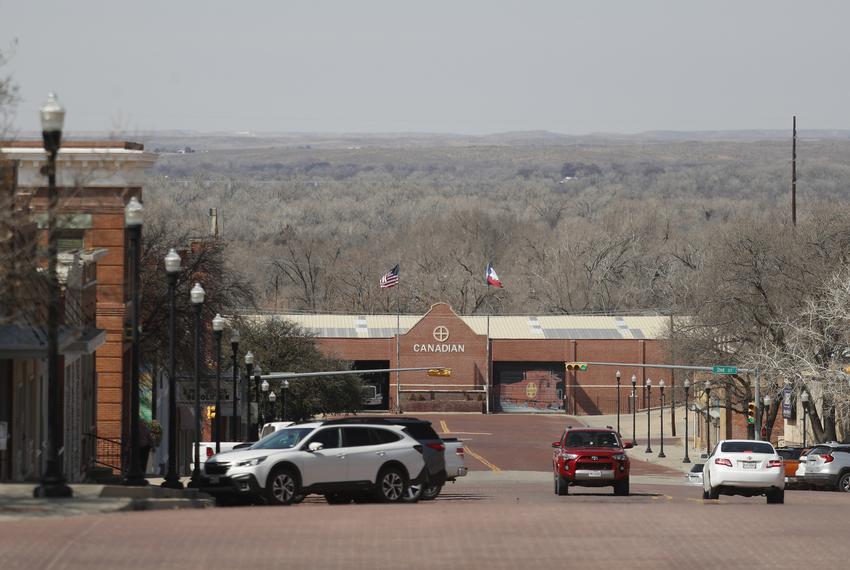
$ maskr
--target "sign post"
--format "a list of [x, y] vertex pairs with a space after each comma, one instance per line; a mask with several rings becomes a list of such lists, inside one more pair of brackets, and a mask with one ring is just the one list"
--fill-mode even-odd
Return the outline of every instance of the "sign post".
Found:
[[716, 365], [711, 368], [712, 374], [719, 375], [734, 375], [738, 373], [738, 368], [735, 366], [728, 366]]

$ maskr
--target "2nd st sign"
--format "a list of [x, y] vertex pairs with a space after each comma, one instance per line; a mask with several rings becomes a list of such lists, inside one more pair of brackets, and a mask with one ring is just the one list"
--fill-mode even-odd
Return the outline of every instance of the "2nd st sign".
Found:
[[712, 366], [712, 373], [718, 375], [732, 375], [737, 374], [738, 370], [736, 366]]

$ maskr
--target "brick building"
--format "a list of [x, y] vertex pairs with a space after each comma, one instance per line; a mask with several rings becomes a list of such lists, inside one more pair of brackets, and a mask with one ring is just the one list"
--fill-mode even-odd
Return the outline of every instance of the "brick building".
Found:
[[[141, 200], [145, 172], [155, 163], [156, 155], [145, 151], [142, 144], [119, 141], [63, 141], [57, 160], [57, 182], [59, 197], [59, 219], [58, 224], [60, 252], [105, 250], [96, 265], [96, 327], [105, 331], [105, 343], [97, 349], [96, 367], [97, 435], [101, 439], [98, 449], [101, 460], [118, 463], [121, 455], [114, 449], [125, 437], [128, 428], [129, 388], [129, 343], [124, 333], [128, 320], [126, 305], [130, 295], [127, 285], [127, 237], [124, 225], [124, 207], [133, 195]], [[42, 141], [13, 141], [0, 143], [0, 152], [4, 159], [16, 161], [18, 165], [17, 190], [27, 201], [40, 230], [46, 229], [47, 190], [45, 178], [39, 170], [47, 163]], [[46, 243], [46, 231], [41, 231], [40, 241]]]
[[[446, 303], [437, 303], [423, 316], [397, 315], [306, 315], [302, 314], [248, 315], [252, 319], [284, 318], [315, 334], [322, 351], [337, 358], [353, 362], [354, 368], [362, 370], [387, 368], [444, 367], [453, 369], [451, 377], [433, 377], [422, 371], [370, 374], [366, 379], [374, 394], [373, 408], [395, 410], [399, 393], [402, 411], [478, 411], [519, 412], [567, 412], [579, 414], [615, 413], [617, 408], [616, 367], [592, 366], [581, 372], [567, 371], [566, 363], [572, 361], [619, 362], [639, 364], [665, 362], [667, 358], [660, 340], [668, 331], [669, 317], [653, 316], [618, 317], [614, 316], [459, 316]], [[622, 412], [630, 411], [630, 378], [634, 374], [640, 388], [647, 378], [665, 378], [669, 387], [672, 381], [669, 370], [626, 366], [620, 368], [623, 386], [619, 405]], [[644, 391], [639, 388], [637, 408], [646, 406]]]

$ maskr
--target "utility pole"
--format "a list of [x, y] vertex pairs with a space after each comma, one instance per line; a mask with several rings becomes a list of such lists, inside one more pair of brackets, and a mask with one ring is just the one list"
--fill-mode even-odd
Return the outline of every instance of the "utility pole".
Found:
[[792, 152], [792, 176], [791, 195], [792, 225], [796, 228], [796, 140], [797, 136], [796, 127], [796, 116], [793, 116]]

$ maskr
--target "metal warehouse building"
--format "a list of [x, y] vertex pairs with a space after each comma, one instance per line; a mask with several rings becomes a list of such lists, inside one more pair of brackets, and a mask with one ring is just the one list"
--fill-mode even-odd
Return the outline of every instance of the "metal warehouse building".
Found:
[[[251, 319], [286, 319], [315, 334], [321, 350], [329, 356], [353, 362], [354, 368], [362, 370], [393, 368], [444, 367], [452, 369], [451, 377], [433, 377], [422, 371], [366, 374], [372, 409], [405, 411], [552, 412], [583, 414], [614, 414], [617, 408], [616, 367], [591, 366], [585, 371], [568, 371], [565, 363], [576, 361], [643, 363], [666, 363], [668, 359], [660, 341], [668, 334], [669, 316], [588, 316], [566, 315], [528, 316], [459, 316], [446, 303], [436, 303], [424, 316], [298, 314], [244, 315]], [[669, 370], [621, 366], [622, 388], [619, 406], [623, 413], [631, 410], [631, 378], [634, 374], [640, 387], [648, 377], [655, 383], [663, 377], [672, 388]], [[637, 408], [645, 407], [643, 390], [638, 390]]]

